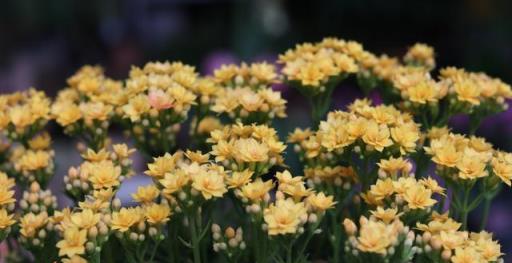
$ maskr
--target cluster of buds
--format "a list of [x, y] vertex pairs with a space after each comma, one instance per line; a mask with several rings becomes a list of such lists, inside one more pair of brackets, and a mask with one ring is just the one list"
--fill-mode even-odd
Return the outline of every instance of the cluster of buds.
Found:
[[267, 173], [271, 167], [278, 165], [282, 165], [283, 161], [282, 153], [287, 146], [279, 140], [276, 130], [266, 125], [245, 125], [238, 123], [234, 125], [227, 126], [220, 130], [216, 130], [212, 132], [208, 142], [212, 144], [212, 149], [211, 153], [215, 156], [215, 161], [222, 164], [227, 169], [234, 171], [243, 171], [247, 169], [253, 172], [256, 177]]
[[417, 228], [420, 232], [416, 235], [415, 242], [417, 248], [416, 253], [419, 260], [428, 260], [440, 262], [451, 262], [455, 263], [468, 262], [504, 262], [502, 257], [501, 248], [497, 241], [493, 240], [492, 234], [484, 231], [479, 233], [473, 232], [460, 231], [461, 224], [450, 218], [447, 214], [434, 214], [430, 221], [425, 224], [417, 223]]
[[32, 182], [29, 188], [23, 193], [22, 198], [19, 203], [20, 207], [19, 232], [18, 241], [23, 247], [32, 253], [35, 258], [45, 258], [40, 262], [52, 262], [57, 259], [56, 238], [56, 231], [51, 219], [54, 214], [57, 207], [57, 198], [52, 194], [50, 190], [42, 190], [38, 182]]
[[67, 80], [69, 87], [60, 91], [55, 102], [52, 106], [51, 112], [57, 123], [63, 127], [65, 133], [74, 136], [79, 136], [84, 140], [88, 147], [98, 150], [105, 146], [108, 135], [108, 129], [116, 106], [120, 104], [125, 100], [122, 93], [122, 83], [108, 78], [105, 76], [102, 68], [97, 66], [84, 66]]
[[168, 152], [174, 147], [176, 134], [180, 128], [180, 124], [186, 119], [191, 106], [195, 104], [196, 96], [193, 91], [197, 81], [197, 74], [193, 67], [178, 62], [168, 63], [153, 62], [155, 63], [148, 63], [142, 68], [134, 67], [130, 72], [130, 76], [123, 91], [124, 96], [128, 99], [125, 104], [120, 107], [119, 112], [128, 133], [132, 135], [136, 141], [139, 148], [149, 154], [156, 155]]
[[28, 187], [31, 183], [36, 182], [45, 188], [53, 176], [55, 167], [54, 160], [54, 150], [50, 148], [51, 139], [48, 133], [41, 133], [28, 141], [28, 148], [23, 147], [21, 146], [16, 148], [11, 154], [10, 159], [13, 164], [12, 170], [21, 184]]
[[10, 140], [19, 142], [26, 146], [29, 140], [46, 126], [46, 123], [51, 119], [50, 112], [50, 108], [51, 102], [44, 92], [33, 89], [29, 89], [28, 91], [18, 92], [5, 95], [0, 95], [0, 129]]
[[132, 162], [130, 156], [135, 150], [130, 148], [125, 144], [115, 144], [110, 151], [105, 148], [95, 151], [91, 149], [87, 149], [82, 155], [84, 160], [79, 167], [70, 167], [67, 175], [64, 176], [65, 189], [67, 194], [76, 201], [84, 200], [85, 196], [90, 195], [94, 190], [105, 189], [111, 189], [114, 191], [119, 187], [122, 181], [133, 175]]
[[343, 222], [344, 229], [348, 237], [345, 242], [344, 247], [346, 262], [359, 262], [362, 258], [370, 260], [372, 262], [410, 262], [418, 249], [414, 246], [415, 234], [409, 227], [404, 225], [401, 221], [397, 219], [389, 222], [377, 220], [373, 218], [368, 219], [362, 215], [359, 220], [359, 229], [353, 221], [347, 218]]
[[238, 227], [235, 231], [235, 229], [231, 227], [226, 227], [223, 234], [220, 226], [216, 224], [212, 224], [211, 228], [213, 241], [213, 250], [218, 253], [222, 253], [233, 262], [236, 262], [246, 248], [246, 244], [243, 238], [243, 231], [241, 227]]
[[52, 194], [51, 190], [47, 189], [41, 189], [40, 185], [36, 182], [32, 182], [30, 186], [27, 190], [23, 192], [23, 196], [19, 202], [20, 209], [23, 214], [32, 213], [37, 214], [42, 212], [46, 212], [51, 216], [57, 207], [57, 198]]
[[219, 91], [211, 110], [214, 112], [226, 115], [230, 118], [232, 122], [241, 122], [245, 124], [257, 123], [262, 124], [270, 123], [275, 117], [282, 118], [286, 117], [286, 101], [281, 98], [281, 93], [277, 91], [272, 91], [271, 85], [277, 81], [277, 76], [274, 66], [266, 63], [255, 63], [250, 65], [244, 64], [240, 66], [232, 65], [225, 65], [218, 69], [214, 73], [214, 81], [224, 88]]

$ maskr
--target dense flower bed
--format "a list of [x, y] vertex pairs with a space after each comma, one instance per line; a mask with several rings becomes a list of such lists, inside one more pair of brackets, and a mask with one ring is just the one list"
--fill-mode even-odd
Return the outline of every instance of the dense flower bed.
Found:
[[[132, 67], [126, 80], [114, 80], [106, 76], [100, 66], [85, 66], [68, 79], [68, 86], [53, 99], [34, 89], [0, 96], [0, 128], [5, 136], [0, 149], [0, 238], [9, 244], [8, 262], [34, 261], [39, 262], [279, 262], [294, 263], [324, 260], [333, 262], [503, 262], [500, 244], [485, 229], [489, 206], [504, 184], [510, 186], [512, 177], [512, 154], [496, 149], [484, 139], [474, 135], [482, 120], [507, 109], [506, 100], [512, 97], [511, 86], [483, 73], [448, 66], [435, 72], [434, 50], [425, 44], [415, 44], [401, 59], [367, 52], [358, 42], [327, 38], [320, 42], [298, 45], [278, 57], [279, 72], [273, 64], [261, 63], [222, 66], [211, 76], [200, 76], [192, 66], [177, 62], [151, 62], [141, 67]], [[61, 190], [74, 201], [74, 207], [60, 208], [48, 184], [55, 172], [54, 153], [47, 128], [48, 122], [56, 122], [65, 133], [78, 139], [83, 163], [69, 169]], [[285, 139], [279, 137], [272, 123], [275, 118], [286, 118], [286, 100], [271, 85], [284, 83], [298, 89], [311, 104], [312, 127], [303, 129], [298, 128]], [[364, 93], [377, 91], [384, 103], [377, 105], [367, 98], [356, 100], [345, 109], [329, 112], [333, 90], [348, 78], [355, 79]], [[123, 181], [140, 171], [133, 171], [131, 156], [136, 151], [147, 157], [147, 169], [144, 173], [152, 179], [152, 184], [141, 186], [132, 195], [135, 206], [125, 206], [115, 195]], [[454, 114], [468, 114], [471, 126], [467, 134], [454, 134], [447, 125]], [[302, 175], [293, 175], [288, 171], [284, 153], [288, 145], [296, 152], [303, 169]], [[468, 214], [483, 207], [481, 229], [467, 229]], [[113, 144], [108, 131], [113, 126], [121, 128], [127, 136], [127, 144]], [[189, 137], [186, 149], [178, 149], [176, 138], [183, 126]], [[20, 200], [15, 200], [15, 184], [22, 194]]]

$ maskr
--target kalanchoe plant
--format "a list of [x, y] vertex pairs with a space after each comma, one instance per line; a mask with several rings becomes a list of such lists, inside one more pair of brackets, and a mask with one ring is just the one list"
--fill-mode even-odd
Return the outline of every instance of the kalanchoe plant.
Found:
[[81, 68], [71, 77], [67, 81], [69, 87], [60, 91], [55, 102], [52, 106], [51, 112], [57, 123], [63, 127], [65, 133], [81, 138], [89, 148], [96, 150], [103, 148], [107, 142], [109, 125], [114, 114], [114, 107], [123, 102], [123, 97], [121, 92], [122, 86], [121, 82], [110, 79], [105, 76], [102, 68], [98, 66], [85, 66]]
[[[68, 87], [60, 92], [54, 102], [35, 89], [0, 96], [0, 237], [9, 247], [7, 262], [113, 263], [216, 262], [298, 263], [324, 261], [333, 262], [431, 262], [435, 263], [504, 262], [501, 246], [485, 229], [492, 200], [512, 179], [512, 154], [497, 149], [484, 139], [473, 135], [483, 119], [507, 109], [506, 99], [512, 96], [511, 86], [485, 74], [449, 67], [434, 73], [436, 64], [433, 47], [419, 43], [411, 46], [402, 59], [369, 53], [357, 42], [329, 38], [317, 43], [300, 45], [280, 56], [281, 74], [269, 63], [259, 63], [221, 66], [210, 76], [199, 76], [193, 67], [177, 62], [153, 62], [131, 70], [128, 79], [122, 82], [109, 79], [98, 66], [85, 66], [68, 79]], [[273, 118], [286, 118], [286, 101], [270, 86], [281, 81], [293, 85], [312, 102], [313, 128], [296, 129], [287, 137], [299, 160], [300, 167], [288, 167], [285, 161], [285, 145], [272, 125]], [[56, 167], [50, 136], [44, 129], [54, 119], [66, 133], [83, 139], [78, 150], [83, 158], [82, 164], [69, 167], [62, 189], [72, 200], [70, 207], [59, 208], [55, 194], [47, 188]], [[331, 94], [341, 81], [353, 74], [366, 96], [353, 102], [345, 109], [329, 112]], [[144, 174], [152, 179], [149, 184], [138, 186], [127, 198], [120, 190], [126, 179], [136, 174], [130, 156], [136, 152], [152, 157]], [[134, 150], [123, 143], [111, 145], [108, 128], [119, 124], [135, 142]], [[450, 132], [449, 121], [454, 114], [467, 115], [471, 121], [467, 135]], [[480, 229], [468, 223], [469, 213], [482, 209]], [[190, 140], [177, 142], [178, 130], [187, 126]], [[385, 104], [376, 105], [367, 97], [370, 92], [379, 94]], [[14, 185], [20, 189], [20, 199], [15, 201]], [[297, 168], [294, 176], [288, 169]]]

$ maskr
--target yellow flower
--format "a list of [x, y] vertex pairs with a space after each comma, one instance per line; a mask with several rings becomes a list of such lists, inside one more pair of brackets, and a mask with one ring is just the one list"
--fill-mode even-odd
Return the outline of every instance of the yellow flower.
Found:
[[412, 209], [425, 209], [425, 208], [433, 206], [437, 201], [431, 198], [432, 194], [431, 190], [426, 188], [421, 185], [415, 185], [417, 186], [407, 189], [403, 196], [405, 201], [406, 201], [409, 208]]
[[382, 152], [384, 148], [392, 145], [393, 143], [391, 139], [390, 140], [390, 135], [389, 128], [386, 126], [380, 126], [375, 123], [371, 122], [368, 126], [366, 131], [362, 138], [365, 143], [369, 145], [374, 147], [377, 151]]
[[51, 109], [52, 115], [56, 118], [56, 122], [62, 126], [65, 127], [69, 125], [73, 124], [82, 118], [82, 114], [80, 110], [80, 107], [74, 103], [70, 101], [62, 101], [54, 104]]
[[133, 226], [142, 221], [144, 217], [144, 213], [140, 207], [130, 208], [126, 208], [122, 207], [120, 211], [112, 212], [112, 218], [111, 227], [113, 230], [117, 230], [121, 232], [125, 232], [129, 230]]
[[41, 169], [46, 168], [50, 163], [51, 156], [49, 152], [45, 151], [37, 151], [27, 150], [21, 157], [21, 158], [16, 161], [15, 166], [18, 170], [25, 171], [33, 171]]
[[195, 190], [199, 191], [207, 201], [213, 197], [221, 197], [227, 190], [226, 186], [224, 182], [224, 172], [212, 169], [210, 170], [201, 172], [193, 176], [192, 181], [192, 186]]
[[252, 171], [248, 169], [245, 170], [240, 172], [236, 171], [233, 171], [230, 176], [226, 176], [226, 183], [228, 186], [228, 188], [238, 188], [250, 182], [251, 178], [253, 174], [253, 171]]
[[317, 194], [310, 194], [306, 200], [307, 201], [307, 205], [313, 209], [315, 211], [322, 212], [328, 209], [330, 209], [334, 207], [334, 206], [337, 202], [333, 201], [334, 196], [327, 196], [322, 192], [321, 192]]
[[129, 157], [129, 156], [137, 150], [133, 149], [129, 149], [127, 145], [125, 144], [116, 144], [112, 146], [114, 152], [117, 156], [119, 158], [124, 159]]
[[420, 135], [416, 125], [401, 125], [391, 129], [391, 136], [394, 141], [400, 146], [400, 150], [401, 154], [405, 154], [409, 152], [414, 152], [416, 147], [416, 142], [420, 139]]
[[12, 124], [14, 125], [17, 130], [21, 130], [30, 125], [34, 123], [35, 121], [34, 117], [27, 104], [23, 106], [19, 105], [17, 106], [11, 107], [8, 113], [10, 119]]
[[105, 161], [109, 159], [109, 152], [105, 149], [101, 149], [97, 151], [95, 151], [92, 149], [89, 148], [85, 151], [86, 152], [81, 154], [82, 158], [83, 158], [88, 161], [92, 162], [96, 162]]
[[33, 237], [37, 234], [37, 231], [41, 228], [45, 226], [48, 220], [48, 217], [46, 213], [40, 213], [36, 215], [32, 213], [29, 213], [25, 215], [20, 219], [20, 232], [23, 236], [28, 238]]
[[468, 237], [468, 233], [466, 232], [458, 232], [460, 231], [455, 232], [451, 232], [441, 231], [439, 236], [441, 242], [444, 249], [451, 250], [458, 248], [460, 248], [466, 241]]
[[174, 173], [167, 173], [164, 178], [159, 180], [160, 184], [164, 187], [163, 188], [162, 192], [166, 195], [168, 196], [182, 190], [182, 188], [190, 182], [190, 178], [185, 171], [181, 170], [178, 170]]
[[72, 257], [75, 255], [80, 255], [85, 253], [85, 244], [87, 240], [87, 230], [80, 230], [76, 227], [69, 227], [64, 230], [64, 239], [60, 241], [55, 245], [59, 248], [59, 256], [63, 256]]
[[107, 120], [111, 114], [114, 108], [110, 105], [105, 104], [102, 102], [87, 102], [85, 103], [81, 103], [79, 106], [81, 112], [83, 116], [86, 121], [95, 121], [93, 120], [103, 121]]
[[407, 89], [407, 94], [409, 98], [410, 101], [421, 104], [425, 104], [431, 102], [437, 102], [439, 94], [438, 93], [438, 88], [436, 87], [436, 83], [432, 81], [423, 81], [419, 83], [418, 83]]
[[371, 214], [375, 217], [381, 220], [385, 223], [388, 224], [396, 219], [398, 219], [402, 214], [403, 213], [398, 213], [398, 211], [396, 208], [392, 208], [384, 209], [380, 206], [375, 210], [371, 211]]
[[296, 233], [297, 229], [301, 223], [301, 219], [308, 215], [307, 214], [305, 206], [303, 202], [296, 203], [291, 199], [281, 199], [277, 200], [275, 204], [271, 204], [264, 212], [264, 219], [268, 227], [268, 234], [272, 236], [273, 235], [279, 235], [292, 234]]
[[205, 163], [209, 161], [209, 157], [210, 155], [208, 153], [204, 154], [203, 155], [201, 151], [195, 151], [187, 150], [185, 154], [188, 159], [199, 164]]
[[391, 196], [394, 192], [394, 188], [393, 181], [389, 178], [388, 178], [384, 180], [378, 180], [375, 184], [370, 187], [370, 191], [369, 191], [377, 200], [381, 200]]
[[393, 242], [397, 237], [397, 231], [390, 225], [380, 222], [370, 220], [366, 223], [362, 224], [359, 232], [359, 236], [357, 239], [358, 243], [357, 248], [362, 251], [372, 253], [385, 254], [387, 249]]
[[455, 167], [461, 157], [461, 153], [457, 151], [456, 147], [448, 142], [442, 139], [438, 140], [433, 140], [430, 147], [425, 147], [426, 153], [433, 155], [432, 161], [439, 165], [443, 165], [449, 167]]
[[419, 180], [420, 183], [428, 189], [429, 189], [434, 193], [436, 193], [441, 195], [445, 195], [445, 189], [439, 185], [437, 181], [434, 179], [430, 177], [426, 178], [423, 178]]
[[457, 79], [454, 84], [454, 90], [457, 95], [458, 100], [468, 102], [472, 105], [479, 105], [480, 103], [479, 96], [480, 98], [480, 90], [476, 83], [466, 77], [462, 77]]
[[[13, 186], [5, 185], [0, 185], [0, 205], [2, 206], [14, 203], [16, 202], [16, 199], [14, 198], [15, 192], [14, 190], [10, 190], [10, 186], [11, 187]], [[9, 186], [9, 188], [6, 187]]]
[[144, 212], [145, 212], [145, 216], [147, 220], [150, 224], [163, 224], [170, 220], [169, 219], [169, 218], [171, 214], [171, 210], [169, 206], [166, 204], [159, 204], [153, 203], [147, 206], [146, 205]]
[[463, 179], [474, 179], [487, 176], [488, 174], [486, 170], [486, 163], [480, 153], [478, 153], [470, 148], [466, 148], [462, 157], [457, 163], [456, 166], [459, 170], [459, 177]]
[[[490, 237], [486, 238], [480, 238], [476, 241], [476, 245], [475, 249], [479, 252], [484, 260], [488, 262], [494, 262], [498, 261], [498, 260], [503, 253], [501, 253], [501, 246], [497, 241], [493, 241]], [[473, 240], [473, 235], [471, 237]]]
[[160, 193], [160, 192], [156, 186], [152, 184], [145, 186], [139, 186], [136, 193], [132, 194], [132, 198], [137, 202], [147, 204], [152, 202], [157, 198]]
[[269, 156], [269, 149], [266, 144], [260, 143], [256, 140], [252, 138], [247, 139], [240, 139], [236, 141], [234, 145], [234, 150], [237, 152], [234, 154], [235, 158], [236, 158], [244, 162], [264, 162], [268, 160]]
[[264, 182], [261, 178], [257, 178], [254, 182], [251, 182], [243, 186], [241, 189], [242, 196], [246, 198], [252, 202], [256, 203], [264, 200], [265, 195], [267, 195], [270, 190], [274, 187], [272, 180], [269, 180]]
[[149, 100], [147, 96], [143, 94], [139, 94], [129, 100], [129, 103], [123, 106], [122, 109], [125, 115], [125, 117], [127, 117], [133, 122], [139, 121], [142, 115], [148, 113], [151, 107]]
[[35, 150], [43, 150], [48, 149], [51, 143], [51, 139], [49, 134], [46, 132], [44, 132], [40, 134], [28, 141], [30, 149]]
[[92, 163], [90, 171], [89, 179], [92, 184], [94, 189], [108, 188], [112, 188], [120, 185], [119, 178], [121, 174], [121, 169], [119, 166], [115, 166], [112, 161], [102, 161], [97, 163]]
[[166, 173], [170, 172], [175, 169], [177, 161], [181, 158], [181, 153], [176, 152], [178, 153], [176, 153], [172, 155], [168, 153], [167, 152], [164, 156], [158, 157], [153, 159], [153, 163], [149, 163], [148, 166], [148, 170], [144, 172], [146, 174], [157, 179], [160, 179], [164, 177]]
[[80, 229], [86, 229], [86, 230], [95, 226], [100, 220], [100, 214], [94, 212], [90, 209], [84, 209], [84, 210], [80, 212], [74, 213], [71, 215], [71, 221], [74, 225]]
[[17, 222], [13, 219], [13, 214], [9, 215], [6, 209], [0, 209], [0, 229], [5, 229], [10, 226]]
[[512, 174], [512, 154], [500, 152], [498, 152], [496, 157], [493, 158], [491, 162], [493, 173], [497, 176], [505, 183], [510, 186], [511, 186]]
[[397, 174], [397, 173], [401, 173], [401, 175], [407, 175], [412, 169], [412, 164], [410, 163], [406, 160], [401, 157], [397, 158], [392, 157], [388, 159], [381, 159], [381, 160], [377, 165], [379, 166], [380, 170], [384, 171], [387, 174], [393, 176]]

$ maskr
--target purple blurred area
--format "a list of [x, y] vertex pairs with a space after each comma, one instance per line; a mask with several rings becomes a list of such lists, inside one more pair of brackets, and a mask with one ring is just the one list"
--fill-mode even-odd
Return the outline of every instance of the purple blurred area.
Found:
[[[59, 89], [64, 87], [66, 78], [84, 64], [99, 64], [105, 67], [108, 76], [121, 79], [126, 77], [131, 65], [141, 65], [150, 60], [178, 60], [197, 66], [199, 73], [208, 74], [221, 64], [248, 61], [275, 60], [278, 54], [300, 42], [315, 41], [330, 36], [361, 41], [369, 51], [399, 56], [403, 54], [407, 47], [417, 42], [425, 42], [435, 47], [437, 64], [441, 66], [458, 66], [477, 71], [484, 71], [512, 84], [512, 0], [405, 1], [352, 0], [342, 1], [286, 1], [262, 0], [258, 1], [228, 0], [165, 0], [85, 1], [51, 0], [47, 1], [28, 0], [24, 1], [1, 1], [0, 8], [0, 92], [5, 93], [34, 86], [54, 96]], [[506, 188], [492, 205], [489, 228], [501, 241], [505, 253], [512, 254], [512, 213], [508, 208], [512, 190]], [[512, 151], [512, 110], [485, 120], [477, 134], [485, 137], [500, 149]], [[288, 102], [288, 119], [275, 122], [283, 137], [297, 126], [304, 127], [309, 125], [309, 107], [295, 90], [278, 85]], [[77, 165], [81, 160], [75, 149], [75, 142], [61, 134], [57, 127], [51, 125], [57, 154], [58, 171], [52, 183], [53, 189], [61, 189], [62, 176], [70, 165]], [[352, 84], [348, 83], [337, 89], [332, 107], [341, 108], [363, 94]], [[136, 176], [123, 186], [119, 195], [129, 202], [129, 194], [135, 190], [136, 185], [150, 183], [147, 178]], [[455, 118], [452, 122], [455, 131], [467, 130], [467, 118]], [[137, 169], [140, 175], [144, 170], [144, 165], [138, 157]], [[114, 132], [115, 140], [122, 141], [126, 139]], [[479, 222], [479, 214], [474, 212], [473, 223]], [[288, 158], [293, 167], [293, 158]], [[63, 196], [62, 205], [67, 204]]]

